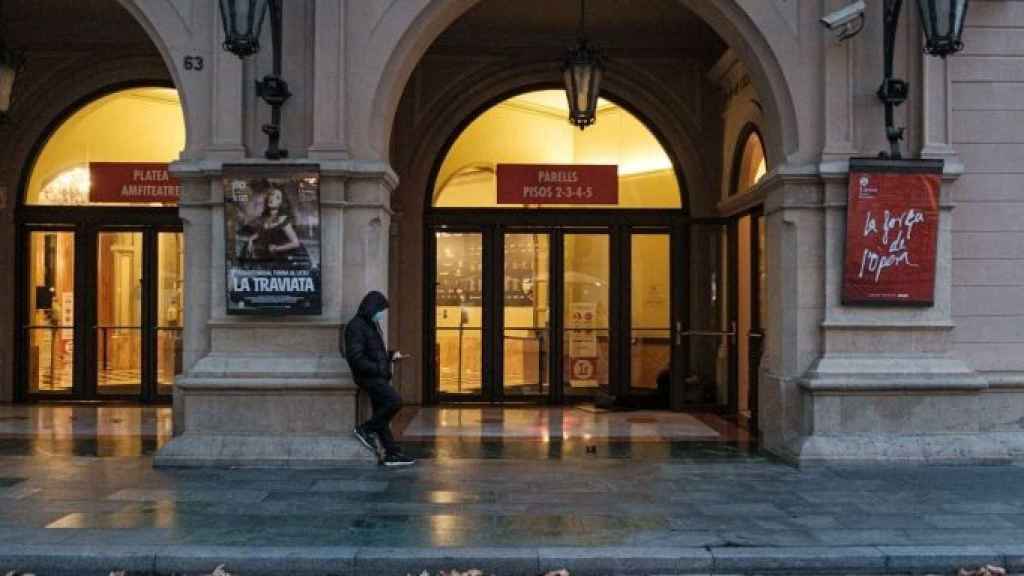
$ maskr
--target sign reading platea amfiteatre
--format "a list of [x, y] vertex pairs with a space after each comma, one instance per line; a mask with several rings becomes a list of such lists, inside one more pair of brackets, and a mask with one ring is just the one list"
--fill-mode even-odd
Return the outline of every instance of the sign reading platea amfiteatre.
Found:
[[180, 182], [168, 172], [168, 163], [89, 162], [90, 181], [89, 200], [94, 203], [177, 203], [180, 197], [181, 189]]
[[933, 305], [934, 293], [942, 161], [917, 160], [850, 159], [845, 260], [842, 299], [844, 304], [882, 303], [916, 305]]

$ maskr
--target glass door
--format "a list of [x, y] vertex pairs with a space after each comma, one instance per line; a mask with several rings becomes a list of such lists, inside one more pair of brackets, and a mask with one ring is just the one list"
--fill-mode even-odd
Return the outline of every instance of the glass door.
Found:
[[681, 384], [673, 388], [671, 396], [671, 407], [677, 410], [689, 407], [721, 407], [735, 402], [735, 329], [734, 314], [735, 304], [730, 297], [729, 284], [734, 273], [729, 261], [734, 261], [735, 243], [730, 241], [728, 226], [723, 222], [690, 223], [683, 248], [687, 293], [683, 295], [683, 312], [676, 321], [674, 338], [677, 345], [677, 364], [682, 368]]
[[184, 315], [184, 245], [180, 228], [145, 226], [134, 228], [93, 227], [83, 224], [69, 229], [28, 228], [22, 238], [26, 248], [23, 268], [25, 299], [19, 368], [24, 384], [21, 391], [30, 398], [60, 398], [86, 400], [115, 398], [148, 401], [167, 397], [172, 393], [174, 378], [182, 372], [182, 335]]
[[656, 408], [667, 408], [673, 380], [673, 332], [672, 248], [671, 233], [638, 233], [634, 232], [629, 236], [630, 276], [627, 311], [629, 330], [629, 384], [628, 395], [632, 397], [633, 403]]
[[143, 304], [145, 289], [143, 282], [144, 233], [140, 231], [99, 231], [96, 236], [95, 287], [95, 385], [97, 395], [138, 396], [142, 393], [143, 371]]
[[506, 233], [503, 237], [502, 319], [500, 357], [502, 369], [502, 396], [514, 398], [547, 396], [550, 391], [550, 292], [550, 235], [546, 233], [530, 232], [526, 233]]
[[483, 291], [483, 234], [479, 232], [439, 232], [434, 232], [435, 252], [434, 327], [434, 382], [441, 397], [484, 398], [483, 371], [484, 348], [483, 343], [484, 296]]
[[26, 234], [27, 254], [27, 293], [23, 334], [25, 350], [23, 371], [29, 394], [44, 396], [71, 396], [75, 390], [75, 354], [81, 351], [76, 346], [75, 334], [79, 323], [76, 316], [76, 232], [68, 230], [37, 230]]
[[173, 231], [157, 233], [157, 261], [155, 335], [156, 364], [155, 377], [158, 396], [169, 396], [172, 392], [175, 377], [181, 374], [183, 369], [182, 344], [184, 305], [184, 238], [181, 232]]
[[611, 241], [608, 233], [565, 233], [562, 237], [562, 343], [562, 390], [565, 398], [596, 395], [601, 390], [608, 392], [610, 387], [612, 345], [610, 284], [611, 274]]

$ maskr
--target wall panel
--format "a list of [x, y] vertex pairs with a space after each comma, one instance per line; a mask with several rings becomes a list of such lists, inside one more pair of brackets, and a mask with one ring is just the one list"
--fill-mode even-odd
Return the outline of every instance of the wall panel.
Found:
[[953, 142], [965, 165], [965, 173], [956, 184], [954, 196], [952, 263], [954, 339], [958, 351], [980, 372], [1024, 373], [1024, 2], [972, 1], [964, 34], [965, 50], [950, 61]]

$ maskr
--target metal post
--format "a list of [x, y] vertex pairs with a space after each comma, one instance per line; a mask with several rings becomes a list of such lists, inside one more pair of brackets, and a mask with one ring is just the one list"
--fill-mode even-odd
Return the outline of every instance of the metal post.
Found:
[[884, 151], [880, 156], [895, 159], [901, 158], [900, 146], [899, 141], [903, 139], [904, 128], [894, 126], [894, 108], [904, 103], [907, 98], [909, 87], [907, 82], [893, 77], [893, 64], [896, 32], [903, 0], [884, 0], [884, 80], [876, 93], [885, 106], [886, 136], [889, 142], [890, 148], [888, 157]]
[[272, 108], [272, 114], [271, 123], [262, 126], [262, 131], [268, 136], [269, 141], [265, 156], [269, 159], [280, 159], [288, 156], [288, 151], [279, 147], [281, 116], [281, 107], [291, 96], [287, 83], [281, 78], [282, 58], [282, 0], [269, 0], [267, 8], [270, 12], [273, 60], [273, 69], [271, 74], [256, 82], [258, 95]]

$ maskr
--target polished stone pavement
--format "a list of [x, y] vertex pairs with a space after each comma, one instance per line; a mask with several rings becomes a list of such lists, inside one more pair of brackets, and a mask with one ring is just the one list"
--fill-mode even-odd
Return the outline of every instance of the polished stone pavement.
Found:
[[490, 566], [502, 573], [527, 574], [564, 564], [577, 573], [750, 573], [774, 570], [833, 573], [938, 571], [992, 561], [1024, 570], [1024, 466], [881, 466], [794, 468], [759, 452], [754, 444], [735, 437], [717, 442], [618, 437], [524, 439], [478, 436], [406, 438], [407, 450], [422, 459], [414, 468], [388, 469], [361, 463], [333, 469], [303, 470], [215, 469], [153, 469], [150, 455], [168, 438], [164, 411], [146, 408], [115, 409], [0, 406], [0, 575], [10, 568], [81, 574], [119, 567], [162, 572], [208, 569], [225, 560], [241, 574], [405, 573], [424, 568]]

